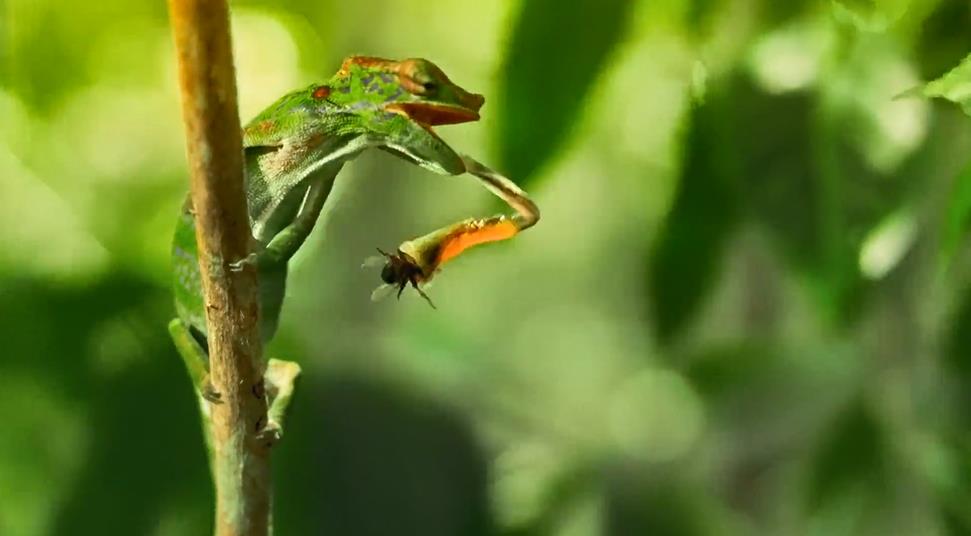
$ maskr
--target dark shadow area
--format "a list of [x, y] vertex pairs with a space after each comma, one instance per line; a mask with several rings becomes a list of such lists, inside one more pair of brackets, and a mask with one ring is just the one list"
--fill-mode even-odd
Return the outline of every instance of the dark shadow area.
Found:
[[[611, 470], [606, 483], [607, 488], [605, 497], [604, 534], [608, 536], [688, 536], [718, 534], [710, 524], [709, 513], [699, 499], [702, 495], [679, 482], [673, 474], [656, 474], [647, 477], [642, 471], [618, 465]], [[723, 526], [724, 533], [731, 533]]]
[[421, 535], [425, 536], [484, 535], [494, 532], [487, 494], [487, 470], [485, 458], [468, 426], [450, 409], [389, 384], [349, 377], [328, 379], [305, 378], [289, 427], [292, 431], [278, 453], [278, 526], [284, 534], [326, 534], [364, 536]]
[[[165, 290], [122, 273], [112, 272], [89, 286], [54, 285], [28, 280], [9, 282], [0, 289], [0, 314], [6, 319], [0, 333], [5, 341], [4, 372], [25, 375], [50, 386], [57, 400], [65, 400], [83, 421], [78, 426], [87, 440], [71, 447], [80, 450], [77, 474], [60, 476], [66, 480], [48, 484], [66, 488], [60, 508], [51, 525], [51, 534], [152, 534], [174, 509], [180, 513], [177, 523], [187, 535], [209, 532], [212, 498], [198, 416], [187, 377], [164, 330], [164, 316], [170, 298]], [[23, 442], [24, 456], [32, 456], [30, 449], [56, 451], [59, 430], [48, 430], [45, 438], [13, 438]], [[25, 412], [40, 401], [23, 400]], [[116, 347], [104, 346], [105, 339]]]

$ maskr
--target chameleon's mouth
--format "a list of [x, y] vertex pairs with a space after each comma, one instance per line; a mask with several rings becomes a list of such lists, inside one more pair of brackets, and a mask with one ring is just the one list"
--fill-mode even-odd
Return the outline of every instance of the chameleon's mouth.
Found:
[[428, 127], [463, 123], [477, 120], [481, 117], [476, 109], [440, 104], [413, 102], [409, 103], [394, 103], [387, 106], [386, 111], [402, 114], [412, 120]]

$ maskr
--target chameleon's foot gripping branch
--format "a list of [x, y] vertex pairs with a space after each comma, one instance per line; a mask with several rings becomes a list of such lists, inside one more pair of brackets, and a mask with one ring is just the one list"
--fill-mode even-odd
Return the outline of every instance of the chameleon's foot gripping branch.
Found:
[[[268, 418], [266, 424], [260, 432], [260, 437], [269, 447], [283, 435], [284, 422], [296, 381], [301, 372], [301, 368], [297, 363], [275, 359], [269, 359], [264, 374], [264, 384], [258, 385], [266, 393], [252, 393], [259, 398], [266, 396], [268, 407]], [[190, 331], [180, 319], [176, 318], [169, 323], [169, 331], [178, 352], [183, 361], [200, 398], [200, 408], [205, 424], [204, 431], [211, 455], [212, 440], [209, 426], [210, 418], [210, 409], [207, 403], [219, 404], [223, 402], [221, 396], [215, 392], [209, 380], [208, 357], [205, 350], [192, 335]]]
[[269, 359], [264, 376], [266, 387], [266, 395], [268, 399], [268, 422], [264, 430], [265, 439], [271, 443], [278, 440], [283, 434], [286, 416], [298, 376], [301, 374], [301, 367], [295, 362], [273, 359]]

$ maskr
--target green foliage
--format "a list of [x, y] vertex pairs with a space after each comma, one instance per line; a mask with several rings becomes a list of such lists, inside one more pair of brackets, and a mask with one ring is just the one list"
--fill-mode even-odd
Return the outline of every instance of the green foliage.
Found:
[[605, 523], [605, 533], [615, 535], [636, 535], [643, 534], [679, 536], [700, 536], [717, 533], [731, 534], [730, 526], [723, 519], [714, 524], [712, 508], [704, 501], [704, 494], [672, 475], [661, 474], [652, 481], [638, 479], [625, 471], [619, 471], [609, 482], [608, 501]]
[[[437, 312], [408, 293], [399, 302], [369, 303], [377, 275], [358, 268], [363, 257], [459, 217], [489, 214], [488, 196], [463, 179], [439, 179], [384, 154], [366, 155], [345, 168], [336, 196], [295, 264], [279, 331], [268, 356], [297, 361], [303, 370], [285, 433], [274, 452], [276, 528], [282, 534], [575, 534], [959, 534], [971, 532], [971, 400], [971, 124], [968, 95], [971, 4], [962, 0], [843, 0], [824, 2], [669, 0], [475, 2], [471, 1], [355, 3], [294, 0], [282, 6], [261, 1], [233, 4], [241, 112], [245, 121], [284, 92], [329, 77], [348, 53], [429, 57], [464, 86], [488, 97], [481, 124], [436, 128], [444, 140], [525, 184], [544, 213], [539, 225], [504, 246], [482, 248], [446, 266], [430, 290]], [[211, 526], [212, 495], [192, 389], [164, 329], [172, 314], [167, 250], [186, 183], [177, 91], [165, 4], [107, 0], [95, 6], [39, 0], [7, 0], [0, 12], [0, 306], [0, 417], [6, 425], [0, 453], [0, 534], [18, 536], [54, 534], [205, 534]], [[914, 87], [925, 98], [894, 98]]]
[[971, 286], [958, 294], [957, 304], [959, 304], [955, 312], [952, 327], [946, 341], [946, 351], [947, 363], [951, 368], [951, 372], [964, 383], [971, 382], [971, 336]]
[[884, 458], [887, 454], [886, 443], [880, 424], [861, 400], [854, 400], [824, 434], [822, 440], [811, 461], [811, 480], [807, 489], [807, 507], [812, 510], [820, 509], [827, 500], [840, 498], [842, 494], [857, 492], [860, 486], [877, 489], [885, 487], [887, 462]]
[[933, 98], [940, 97], [951, 101], [960, 105], [967, 115], [971, 115], [971, 53], [961, 63], [939, 78], [926, 84], [919, 92], [924, 96]]
[[[544, 0], [530, 0], [523, 3], [512, 33], [501, 73], [498, 143], [500, 156], [506, 171], [527, 185], [539, 169], [564, 143], [579, 121], [612, 51], [623, 39], [633, 2], [629, 0], [606, 0], [601, 2]], [[551, 20], [550, 13], [556, 13], [555, 20]]]
[[728, 240], [736, 229], [740, 215], [738, 155], [730, 141], [736, 139], [730, 129], [736, 122], [733, 116], [734, 96], [729, 88], [722, 92], [707, 95], [704, 103], [695, 107], [689, 117], [682, 158], [683, 165], [676, 195], [664, 226], [649, 256], [651, 312], [660, 342], [668, 342], [681, 331], [694, 316], [716, 283]]
[[941, 248], [942, 264], [947, 267], [955, 255], [964, 245], [971, 230], [971, 167], [968, 168], [955, 178], [954, 186], [948, 196], [947, 206], [944, 215], [944, 223], [942, 231], [942, 239]]
[[908, 8], [911, 0], [831, 0], [834, 10], [834, 15], [837, 19], [851, 24], [861, 31], [874, 32], [884, 31], [899, 19]]
[[919, 41], [916, 46], [916, 66], [922, 79], [933, 79], [940, 76], [959, 62], [968, 54], [968, 44], [971, 40], [971, 3], [959, 1], [940, 1], [921, 24]]

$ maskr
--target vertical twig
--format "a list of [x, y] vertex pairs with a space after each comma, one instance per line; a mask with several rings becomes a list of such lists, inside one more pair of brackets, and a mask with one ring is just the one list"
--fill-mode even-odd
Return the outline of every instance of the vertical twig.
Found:
[[250, 235], [243, 185], [242, 150], [226, 0], [169, 0], [179, 73], [191, 182], [191, 193], [197, 221], [197, 236], [208, 321], [211, 383], [223, 402], [212, 406], [213, 471], [216, 489], [215, 533], [219, 536], [265, 535], [269, 532], [270, 480], [268, 444], [260, 435], [267, 423], [267, 409], [263, 386], [263, 367], [259, 334], [257, 278], [253, 267], [235, 273], [226, 268], [229, 262], [247, 257]]

